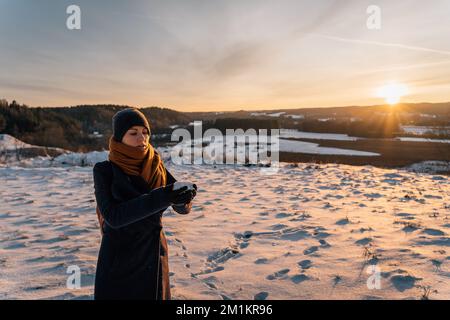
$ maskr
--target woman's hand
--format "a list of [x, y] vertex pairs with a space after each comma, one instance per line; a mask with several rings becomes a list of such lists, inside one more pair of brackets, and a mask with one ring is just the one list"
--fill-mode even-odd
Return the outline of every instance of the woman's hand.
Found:
[[[172, 207], [176, 213], [184, 215], [189, 214], [192, 208], [192, 200], [184, 204], [178, 205], [173, 205]], [[193, 197], [195, 197], [197, 191], [197, 187], [194, 183], [193, 187], [194, 187]]]
[[196, 195], [197, 186], [194, 183], [194, 189], [190, 189], [189, 191], [187, 186], [185, 186], [177, 190], [173, 190], [173, 184], [171, 184], [164, 187], [165, 191], [169, 193], [169, 200], [172, 206], [173, 205], [184, 205], [192, 201], [192, 200]]
[[176, 213], [183, 215], [189, 214], [192, 208], [192, 202], [187, 203], [182, 205], [173, 205], [172, 207]]
[[190, 190], [192, 194], [192, 198], [185, 204], [191, 204], [191, 202], [195, 197], [197, 193], [197, 185], [195, 184], [193, 184], [193, 188], [195, 188]]

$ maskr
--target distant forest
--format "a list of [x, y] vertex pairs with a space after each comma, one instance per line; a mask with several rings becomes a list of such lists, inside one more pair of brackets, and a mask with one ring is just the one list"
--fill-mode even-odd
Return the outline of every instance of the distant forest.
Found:
[[[32, 108], [14, 101], [10, 103], [1, 98], [0, 103], [0, 133], [7, 133], [27, 143], [42, 146], [63, 148], [69, 150], [83, 152], [108, 148], [108, 140], [112, 133], [112, 117], [118, 111], [129, 106], [111, 105], [83, 105], [71, 107], [46, 108], [40, 107]], [[166, 108], [150, 107], [140, 109], [149, 119], [152, 133], [170, 133], [169, 125], [187, 125], [191, 120], [188, 115]]]

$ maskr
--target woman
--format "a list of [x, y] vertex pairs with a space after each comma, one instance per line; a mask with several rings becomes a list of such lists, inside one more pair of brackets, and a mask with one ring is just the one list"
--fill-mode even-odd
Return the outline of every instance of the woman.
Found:
[[100, 162], [95, 165], [93, 171], [97, 213], [103, 235], [97, 264], [94, 299], [170, 299], [170, 292], [167, 243], [162, 228], [161, 220], [163, 212], [170, 206], [181, 215], [189, 213], [192, 205], [191, 201], [195, 197], [197, 186], [189, 190], [185, 187], [174, 191], [173, 185], [176, 180], [166, 169], [159, 155], [149, 142], [150, 127], [144, 114], [132, 107], [116, 113], [113, 118], [113, 134], [109, 142], [109, 161]]

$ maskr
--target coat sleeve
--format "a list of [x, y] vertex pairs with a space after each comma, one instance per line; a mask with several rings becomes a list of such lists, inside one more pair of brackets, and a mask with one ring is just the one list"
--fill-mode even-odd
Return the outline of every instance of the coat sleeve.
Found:
[[153, 189], [150, 193], [144, 194], [133, 199], [123, 202], [119, 202], [112, 196], [111, 185], [112, 181], [110, 172], [108, 172], [97, 163], [93, 170], [95, 194], [97, 204], [104, 219], [107, 224], [114, 229], [121, 228], [157, 213], [165, 209], [170, 206], [168, 196], [163, 188], [159, 188]]
[[[191, 201], [190, 203], [189, 203], [182, 205], [172, 205], [173, 210], [180, 214], [187, 214], [190, 212], [192, 205]], [[166, 169], [167, 177], [167, 184], [172, 184], [176, 182], [177, 181], [170, 172]]]

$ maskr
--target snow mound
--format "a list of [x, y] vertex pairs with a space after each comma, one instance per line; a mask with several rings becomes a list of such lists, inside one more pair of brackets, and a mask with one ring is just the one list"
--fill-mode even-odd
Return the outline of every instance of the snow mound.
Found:
[[406, 168], [409, 172], [410, 171], [418, 173], [433, 173], [431, 174], [440, 173], [449, 173], [450, 171], [450, 161], [422, 161], [424, 162], [416, 163], [411, 165]]
[[0, 134], [0, 151], [13, 150], [35, 147], [35, 146], [26, 143], [8, 134]]

